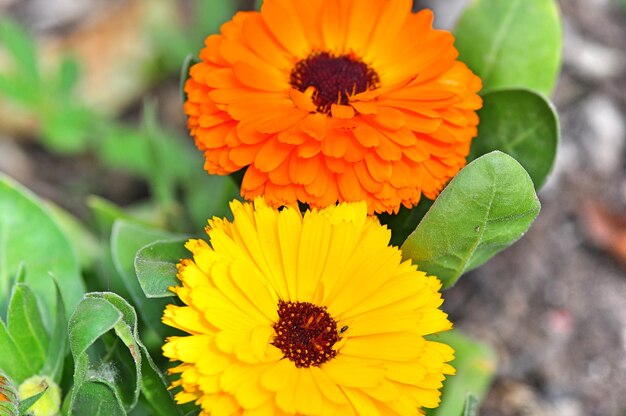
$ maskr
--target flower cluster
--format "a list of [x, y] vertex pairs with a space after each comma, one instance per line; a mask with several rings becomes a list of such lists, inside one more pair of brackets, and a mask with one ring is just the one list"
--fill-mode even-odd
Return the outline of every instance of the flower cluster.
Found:
[[[231, 202], [233, 221], [213, 218], [206, 229], [210, 240], [190, 240], [186, 246], [194, 257], [178, 263], [179, 286], [171, 288], [185, 305], [166, 307], [162, 322], [189, 334], [169, 338], [163, 348], [164, 356], [180, 363], [169, 371], [180, 376], [173, 382], [178, 403], [194, 402], [202, 407], [202, 415], [294, 415], [423, 414], [423, 408], [437, 408], [445, 375], [454, 374], [452, 347], [424, 338], [453, 327], [441, 307], [441, 282], [402, 258], [399, 248], [390, 246], [390, 231], [369, 214], [398, 211], [401, 205], [411, 208], [424, 196], [433, 199], [465, 163], [472, 138], [477, 134], [480, 79], [458, 60], [451, 33], [433, 29], [431, 11], [411, 12], [411, 0], [265, 0], [260, 12], [241, 12], [221, 27], [221, 34], [209, 36], [185, 86], [188, 126], [198, 148], [204, 152], [208, 173], [225, 175], [245, 168], [240, 193], [254, 203]], [[310, 206], [302, 215], [298, 202]]]

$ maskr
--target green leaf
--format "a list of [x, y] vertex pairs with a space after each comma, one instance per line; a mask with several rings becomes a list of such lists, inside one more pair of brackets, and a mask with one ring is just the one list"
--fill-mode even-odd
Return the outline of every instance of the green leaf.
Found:
[[82, 384], [80, 388], [75, 394], [76, 396], [72, 408], [72, 414], [80, 415], [99, 416], [127, 416], [123, 406], [115, 396], [110, 382], [99, 380], [95, 381], [88, 381]]
[[45, 111], [40, 115], [42, 132], [41, 138], [44, 144], [53, 151], [65, 154], [73, 154], [85, 151], [88, 148], [91, 135], [93, 135], [93, 129], [98, 120], [98, 116], [88, 109], [77, 104], [65, 104], [57, 102], [52, 104], [53, 109]]
[[58, 91], [62, 96], [70, 97], [73, 90], [80, 76], [80, 72], [79, 63], [76, 58], [67, 55], [62, 57], [62, 59], [59, 65], [58, 76]]
[[456, 46], [460, 54], [459, 59], [464, 62], [482, 79], [484, 89], [516, 87], [525, 87], [535, 89], [549, 96], [555, 84], [560, 66], [561, 54], [561, 25], [556, 0], [474, 0], [461, 16], [455, 30]]
[[422, 270], [441, 279], [444, 288], [452, 286], [463, 272], [478, 267], [494, 255], [519, 239], [528, 229], [539, 212], [540, 206], [532, 181], [521, 165], [507, 154], [496, 151], [479, 158], [469, 164], [449, 183], [412, 234], [407, 239], [401, 247], [405, 259], [410, 258]]
[[411, 209], [401, 206], [399, 212], [396, 214], [383, 213], [379, 215], [380, 222], [388, 227], [392, 232], [392, 236], [390, 242], [391, 245], [400, 246], [413, 231], [430, 208], [434, 201], [424, 198], [422, 198], [417, 206], [416, 206]]
[[61, 297], [61, 292], [55, 277], [54, 279], [55, 289], [57, 302], [56, 303], [56, 317], [53, 331], [51, 335], [45, 362], [40, 374], [46, 375], [52, 378], [60, 386], [63, 373], [64, 361], [66, 353], [66, 347], [67, 329], [65, 309]]
[[39, 78], [36, 46], [32, 37], [17, 23], [3, 17], [0, 21], [0, 43], [10, 54], [14, 61], [16, 71], [22, 75], [24, 79], [35, 86], [39, 85]]
[[204, 39], [209, 34], [218, 32], [223, 23], [231, 19], [236, 12], [238, 7], [244, 4], [240, 1], [228, 1], [208, 2], [196, 2], [195, 5], [193, 26], [195, 38], [200, 41]]
[[100, 255], [101, 248], [96, 238], [89, 229], [86, 228], [78, 219], [68, 212], [53, 203], [46, 201], [46, 207], [53, 218], [63, 232], [68, 238], [79, 260], [82, 269], [90, 267]]
[[[78, 306], [70, 319], [68, 327], [69, 342], [75, 364], [74, 373], [74, 384], [71, 394], [71, 408], [73, 414], [85, 414], [86, 409], [84, 407], [89, 405], [89, 400], [81, 400], [84, 395], [83, 388], [90, 389], [86, 383], [90, 381], [101, 381], [108, 386], [112, 396], [105, 394], [101, 387], [97, 388], [99, 394], [107, 397], [111, 407], [115, 408], [114, 403], [122, 403], [119, 390], [114, 387], [115, 371], [105, 363], [92, 364], [87, 351], [98, 339], [114, 327], [122, 318], [122, 313], [104, 299], [90, 296], [88, 294]], [[132, 405], [132, 399], [128, 406]]]
[[7, 324], [8, 330], [15, 342], [15, 346], [20, 350], [26, 361], [31, 375], [37, 374], [44, 364], [46, 359], [50, 340], [49, 336], [44, 327], [41, 314], [38, 308], [35, 296], [26, 284], [22, 283], [18, 283], [14, 285], [8, 311]]
[[151, 223], [148, 219], [139, 218], [126, 211], [109, 201], [94, 195], [92, 195], [87, 198], [87, 204], [90, 209], [101, 235], [109, 240], [113, 225], [116, 220], [121, 219], [141, 224], [149, 227]]
[[[137, 327], [137, 315], [131, 305], [115, 293], [87, 293], [70, 320], [69, 331], [71, 348], [75, 363], [74, 386], [72, 393], [71, 408], [75, 414], [85, 414], [89, 400], [81, 400], [81, 395], [94, 396], [94, 392], [83, 393], [84, 388], [92, 389], [87, 383], [95, 380], [100, 382], [106, 390], [99, 386], [97, 393], [107, 397], [111, 406], [118, 402], [125, 413], [131, 410], [136, 404], [141, 391], [154, 408], [152, 414], [163, 415], [176, 415], [181, 414], [166, 387], [166, 382], [159, 372], [139, 337]], [[106, 357], [93, 357], [94, 353], [88, 355], [88, 350], [98, 338], [104, 337], [111, 329], [127, 350], [126, 356], [130, 357], [131, 367], [128, 372], [123, 366], [127, 365], [121, 361], [110, 361], [111, 357], [119, 356], [109, 352]], [[109, 351], [118, 348], [114, 344], [109, 346]]]
[[184, 104], [187, 98], [184, 90], [186, 81], [189, 77], [189, 71], [190, 67], [201, 61], [192, 54], [187, 54], [180, 69], [179, 80], [179, 93], [181, 98], [181, 102]]
[[27, 271], [26, 282], [41, 303], [43, 320], [45, 327], [51, 329], [54, 319], [56, 299], [54, 284], [49, 274], [51, 273], [59, 278], [59, 285], [63, 287], [63, 300], [67, 310], [73, 310], [80, 300], [84, 292], [84, 285], [79, 273], [78, 261], [69, 241], [43, 207], [41, 202], [7, 177], [0, 175], [0, 313], [4, 314], [8, 299], [4, 294], [8, 294], [11, 283], [10, 277], [14, 275], [20, 263], [23, 262]]
[[158, 241], [150, 244], [140, 249], [137, 253], [134, 264], [139, 283], [145, 295], [150, 298], [155, 298], [170, 297], [174, 295], [168, 288], [180, 284], [176, 277], [177, 271], [176, 266], [182, 258], [190, 257], [190, 253], [186, 250], [184, 246], [187, 239], [179, 239], [168, 241]]
[[6, 373], [11, 378], [17, 382], [20, 383], [33, 374], [34, 370], [30, 368], [30, 364], [17, 345], [11, 334], [8, 331], [3, 321], [0, 318], [0, 351], [3, 351], [0, 355], [0, 372]]
[[157, 333], [162, 339], [168, 332], [167, 328], [160, 322], [164, 307], [168, 302], [164, 299], [149, 299], [144, 295], [136, 275], [134, 262], [136, 253], [143, 247], [158, 240], [166, 240], [176, 237], [165, 231], [151, 228], [123, 220], [117, 220], [114, 224], [111, 236], [111, 251], [115, 267], [131, 297], [136, 308], [141, 311], [141, 316], [146, 325]]
[[45, 387], [43, 390], [36, 394], [20, 401], [18, 409], [20, 415], [24, 415], [48, 390], [48, 387]]
[[96, 142], [98, 155], [99, 159], [108, 166], [119, 169], [144, 177], [148, 175], [150, 171], [150, 159], [148, 156], [148, 143], [141, 131], [135, 128], [114, 125], [104, 132], [102, 140]]
[[[429, 337], [430, 340], [450, 345], [455, 349], [455, 359], [451, 364], [456, 370], [456, 375], [448, 377], [444, 382], [442, 393], [442, 401], [439, 407], [427, 412], [427, 416], [442, 416], [459, 415], [468, 416], [476, 414], [476, 402], [482, 401], [494, 376], [496, 368], [496, 353], [488, 346], [467, 337], [457, 331], [453, 330]], [[475, 397], [469, 399], [468, 394]], [[474, 413], [470, 412], [473, 408]]]
[[478, 401], [476, 397], [472, 394], [467, 394], [467, 395], [463, 409], [462, 416], [477, 416], [478, 414]]
[[0, 372], [0, 415], [5, 416], [18, 416], [19, 412], [18, 407], [19, 399], [18, 395], [17, 390], [13, 383], [6, 374]]
[[514, 158], [527, 170], [537, 189], [541, 187], [550, 171], [554, 162], [559, 138], [558, 116], [554, 107], [548, 100], [541, 95], [529, 90], [518, 89], [492, 91], [485, 94], [483, 107], [479, 112], [480, 120], [478, 136], [472, 143], [469, 161], [495, 150], [499, 150], [508, 154]]
[[[231, 216], [229, 206], [229, 202], [235, 199], [240, 199], [239, 187], [232, 176], [228, 176], [210, 175], [200, 170], [196, 170], [197, 174], [186, 182], [185, 206], [189, 213], [195, 229], [202, 228], [207, 225], [207, 220], [214, 216], [222, 218]], [[201, 169], [200, 165], [197, 169]]]

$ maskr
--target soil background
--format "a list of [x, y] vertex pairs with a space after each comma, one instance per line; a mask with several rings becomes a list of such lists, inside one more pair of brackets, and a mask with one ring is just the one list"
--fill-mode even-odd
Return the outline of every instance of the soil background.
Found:
[[[482, 416], [626, 416], [626, 3], [622, 0], [561, 0], [564, 40], [562, 73], [553, 97], [561, 122], [561, 139], [556, 165], [548, 182], [539, 194], [543, 210], [524, 238], [480, 268], [465, 275], [455, 287], [445, 293], [445, 306], [457, 328], [492, 345], [497, 353], [499, 362], [497, 376], [481, 410]], [[38, 142], [35, 129], [12, 125], [0, 116], [0, 169], [37, 193], [84, 218], [87, 214], [84, 202], [86, 194], [98, 194], [123, 206], [146, 197], [146, 185], [127, 174], [106, 169], [91, 155], [61, 156], [49, 153]], [[0, 14], [7, 14], [24, 24], [44, 42], [51, 37], [67, 37], [110, 7], [125, 7], [135, 1], [73, 0], [0, 0]], [[184, 133], [184, 122], [179, 103], [177, 77], [137, 91], [124, 90], [127, 96], [109, 105], [124, 118], [134, 118], [144, 95], [159, 97], [163, 123]], [[436, 26], [449, 28], [467, 0], [417, 1], [420, 6], [430, 5], [438, 15]], [[115, 29], [121, 22], [112, 20], [99, 29], [104, 34]], [[183, 11], [191, 1], [180, 1]]]

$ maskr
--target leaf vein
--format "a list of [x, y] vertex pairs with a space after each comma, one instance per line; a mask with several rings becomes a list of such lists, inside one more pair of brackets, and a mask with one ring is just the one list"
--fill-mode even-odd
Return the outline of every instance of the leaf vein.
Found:
[[495, 35], [494, 40], [488, 53], [485, 58], [485, 67], [482, 73], [483, 84], [488, 85], [488, 80], [497, 62], [497, 56], [501, 48], [501, 46], [504, 41], [506, 33], [512, 22], [516, 10], [519, 6], [521, 0], [516, 0], [514, 1], [510, 1], [510, 6], [502, 20], [502, 24]]

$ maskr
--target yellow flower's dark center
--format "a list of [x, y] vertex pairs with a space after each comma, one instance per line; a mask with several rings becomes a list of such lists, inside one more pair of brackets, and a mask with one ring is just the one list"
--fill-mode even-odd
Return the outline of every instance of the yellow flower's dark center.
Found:
[[350, 96], [378, 87], [380, 82], [378, 74], [366, 64], [351, 54], [334, 56], [326, 52], [316, 52], [296, 63], [290, 75], [290, 84], [296, 89], [303, 92], [311, 86], [315, 88], [313, 99], [318, 111], [324, 113], [329, 113], [332, 104], [348, 104]]
[[325, 307], [320, 307], [308, 302], [287, 302], [280, 300], [278, 304], [279, 321], [273, 326], [276, 334], [272, 344], [281, 350], [285, 357], [293, 361], [296, 367], [303, 367], [318, 366], [335, 357], [338, 352], [331, 348], [339, 339], [336, 321], [330, 316]]

